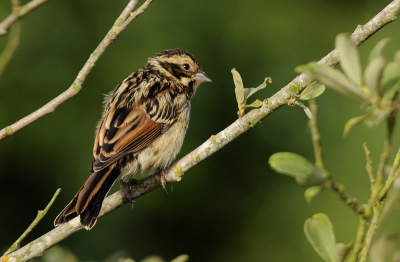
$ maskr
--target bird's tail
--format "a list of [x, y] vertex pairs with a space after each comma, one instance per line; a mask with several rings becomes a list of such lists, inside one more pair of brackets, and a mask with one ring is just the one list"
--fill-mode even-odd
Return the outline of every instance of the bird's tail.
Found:
[[69, 221], [78, 216], [80, 216], [80, 221], [83, 227], [89, 230], [95, 225], [104, 199], [117, 178], [120, 172], [111, 166], [97, 172], [92, 173], [70, 202], [61, 212], [56, 218], [54, 222], [55, 226]]

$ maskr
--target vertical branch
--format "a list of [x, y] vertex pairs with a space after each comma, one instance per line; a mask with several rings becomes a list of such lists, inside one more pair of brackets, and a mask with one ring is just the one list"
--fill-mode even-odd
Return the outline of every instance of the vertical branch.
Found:
[[376, 181], [377, 187], [378, 187], [380, 191], [381, 186], [382, 188], [383, 183], [383, 179], [385, 171], [385, 168], [387, 164], [390, 154], [391, 146], [391, 144], [388, 137], [387, 139], [385, 139], [383, 147], [383, 151], [382, 151], [378, 168], [377, 172]]
[[388, 192], [395, 180], [399, 177], [400, 173], [400, 146], [395, 157], [390, 173], [386, 182], [382, 189], [380, 190], [378, 198], [381, 201], [385, 198]]
[[21, 24], [17, 22], [14, 27], [9, 36], [8, 42], [7, 43], [0, 57], [0, 80], [4, 70], [14, 54], [19, 44], [20, 35], [21, 29]]
[[[390, 155], [391, 143], [390, 139], [391, 131], [389, 130], [387, 139], [385, 139], [383, 148], [380, 159], [379, 166], [377, 171], [376, 180], [374, 180], [372, 169], [372, 161], [370, 157], [370, 152], [365, 143], [363, 144], [366, 155], [367, 161], [366, 169], [370, 178], [371, 188], [371, 194], [366, 209], [365, 207], [364, 217], [360, 221], [360, 225], [357, 234], [358, 236], [365, 235], [364, 239], [357, 238], [354, 247], [350, 262], [358, 258], [360, 262], [364, 262], [367, 261], [367, 257], [371, 248], [374, 236], [378, 228], [379, 223], [382, 218], [382, 212], [384, 205], [384, 200], [395, 179], [400, 175], [399, 164], [400, 166], [400, 147], [399, 149], [393, 163], [391, 171], [387, 180], [384, 182], [385, 169]], [[366, 223], [370, 220], [368, 230], [366, 227]]]
[[313, 117], [309, 119], [308, 123], [311, 133], [313, 148], [314, 148], [315, 164], [316, 167], [322, 170], [324, 170], [324, 166], [322, 156], [322, 149], [320, 139], [321, 137], [319, 131], [318, 132], [317, 117], [318, 106], [316, 103], [314, 99], [310, 99], [309, 102], [309, 106]]
[[360, 252], [359, 257], [359, 261], [361, 262], [365, 262], [367, 261], [367, 257], [371, 248], [372, 244], [373, 238], [377, 230], [381, 212], [383, 207], [383, 202], [378, 202], [373, 208], [373, 214], [374, 214], [372, 218], [368, 229], [365, 238], [363, 247]]
[[317, 116], [318, 106], [314, 99], [309, 99], [309, 106], [313, 117], [309, 119], [308, 123], [311, 133], [313, 146], [314, 150], [315, 160], [315, 166], [324, 173], [325, 177], [325, 181], [322, 186], [322, 187], [331, 189], [336, 193], [339, 199], [343, 201], [354, 211], [358, 214], [362, 216], [364, 215], [364, 209], [359, 204], [357, 199], [346, 194], [345, 190], [343, 185], [336, 183], [329, 173], [324, 167], [322, 155], [322, 150], [320, 138], [321, 138], [318, 128], [317, 123]]
[[370, 185], [371, 191], [375, 183], [375, 178], [373, 172], [372, 164], [371, 153], [369, 149], [368, 148], [366, 143], [363, 143], [363, 145], [366, 157], [367, 164], [366, 165], [366, 170], [368, 174], [370, 182]]
[[363, 245], [365, 234], [367, 221], [362, 217], [360, 217], [359, 220], [359, 225], [357, 230], [356, 237], [354, 243], [353, 249], [349, 259], [348, 262], [356, 262], [359, 254], [363, 247]]

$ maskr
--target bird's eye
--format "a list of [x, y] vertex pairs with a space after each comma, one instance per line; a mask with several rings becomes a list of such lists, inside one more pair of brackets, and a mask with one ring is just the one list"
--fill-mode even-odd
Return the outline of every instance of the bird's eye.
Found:
[[185, 63], [181, 66], [186, 70], [189, 70], [190, 67], [189, 64]]

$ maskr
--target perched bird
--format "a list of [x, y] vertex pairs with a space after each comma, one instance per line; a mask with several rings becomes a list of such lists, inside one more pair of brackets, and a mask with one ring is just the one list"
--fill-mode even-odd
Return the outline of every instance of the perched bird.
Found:
[[79, 216], [82, 226], [89, 230], [95, 225], [104, 199], [115, 181], [119, 179], [128, 198], [130, 197], [129, 180], [141, 180], [159, 171], [161, 183], [165, 186], [164, 170], [180, 151], [188, 125], [190, 116], [190, 102], [198, 86], [204, 82], [211, 82], [210, 78], [203, 72], [195, 57], [187, 51], [180, 49], [170, 49], [159, 53], [149, 58], [146, 65], [126, 78], [105, 98], [103, 115], [98, 124], [94, 144], [91, 174], [70, 202], [55, 219], [54, 225], [57, 226]]

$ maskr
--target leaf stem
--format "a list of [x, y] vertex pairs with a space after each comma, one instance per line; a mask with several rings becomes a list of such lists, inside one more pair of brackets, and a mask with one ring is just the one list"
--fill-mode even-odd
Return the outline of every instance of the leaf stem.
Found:
[[367, 222], [364, 217], [359, 217], [359, 223], [355, 240], [352, 252], [348, 261], [349, 262], [356, 262], [358, 257], [358, 255], [363, 247], [364, 235], [365, 237], [366, 224]]
[[366, 165], [366, 169], [369, 176], [371, 191], [375, 183], [375, 178], [373, 172], [372, 164], [371, 153], [367, 145], [367, 143], [363, 143], [363, 145], [366, 157], [367, 164]]
[[324, 167], [323, 159], [322, 154], [322, 150], [320, 138], [321, 138], [318, 128], [317, 123], [317, 116], [318, 106], [314, 99], [309, 99], [309, 106], [313, 117], [309, 119], [308, 123], [311, 133], [313, 146], [314, 150], [315, 160], [315, 164], [316, 168], [321, 169], [326, 176], [325, 184], [321, 185], [325, 188], [332, 189], [337, 195], [339, 199], [344, 201], [353, 211], [360, 215], [364, 215], [364, 209], [358, 203], [357, 199], [346, 194], [344, 190], [344, 186], [336, 183], [330, 175], [329, 173]]
[[312, 142], [314, 151], [315, 162], [315, 166], [320, 169], [324, 171], [324, 167], [322, 155], [322, 149], [320, 141], [321, 137], [318, 128], [317, 122], [317, 118], [318, 106], [314, 99], [310, 99], [309, 101], [309, 105], [311, 112], [312, 116], [313, 117], [308, 120], [308, 125], [310, 129], [311, 133]]
[[374, 214], [369, 227], [367, 233], [365, 237], [364, 244], [360, 252], [359, 257], [359, 262], [365, 262], [366, 260], [372, 244], [373, 238], [375, 234], [378, 227], [378, 224], [381, 213], [383, 206], [383, 202], [378, 202], [373, 208], [373, 212]]

